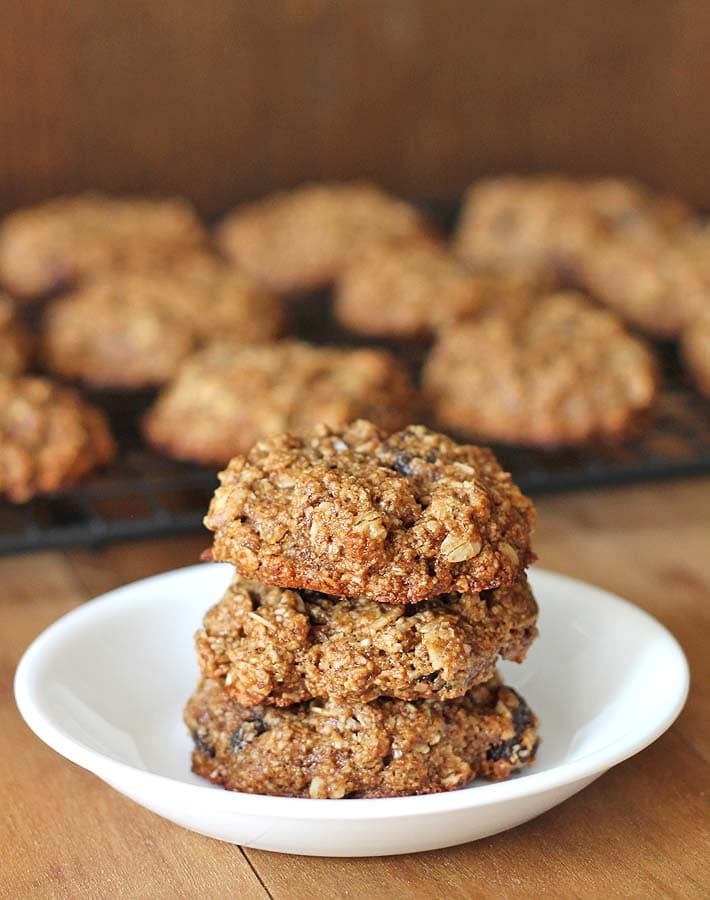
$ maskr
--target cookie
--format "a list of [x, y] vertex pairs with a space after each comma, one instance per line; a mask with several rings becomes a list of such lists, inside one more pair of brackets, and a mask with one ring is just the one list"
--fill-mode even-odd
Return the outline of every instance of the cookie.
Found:
[[[561, 280], [551, 269], [535, 270], [524, 270], [478, 272], [477, 276], [481, 287], [481, 304], [478, 314], [467, 318], [481, 318], [491, 314], [518, 315], [538, 299], [561, 290]], [[436, 333], [445, 330], [449, 326], [443, 325]]]
[[29, 333], [18, 320], [14, 306], [10, 299], [0, 294], [0, 376], [11, 376], [21, 374], [28, 366], [31, 355], [33, 342]]
[[111, 268], [142, 268], [165, 265], [205, 244], [207, 236], [191, 206], [183, 200], [106, 197], [94, 193], [59, 198], [11, 213], [0, 225], [0, 282], [15, 296], [29, 299], [73, 285], [86, 277]]
[[638, 329], [652, 336], [663, 339], [678, 337], [686, 326], [703, 308], [710, 308], [710, 231], [696, 228], [689, 228], [670, 233], [645, 234], [628, 237], [607, 237], [596, 242], [582, 255], [578, 267], [580, 284], [592, 295]]
[[688, 217], [687, 208], [677, 199], [654, 194], [632, 180], [608, 178], [602, 179], [576, 179], [559, 176], [542, 175], [538, 176], [508, 176], [483, 179], [473, 184], [467, 191], [454, 242], [456, 252], [464, 259], [478, 267], [508, 270], [551, 266], [568, 274], [576, 272], [578, 257], [597, 240], [600, 234], [647, 234], [674, 225]]
[[217, 336], [226, 336], [237, 342], [269, 340], [280, 332], [284, 323], [280, 301], [246, 277], [228, 268], [201, 261], [193, 267], [184, 266], [173, 272], [107, 273], [49, 304], [43, 322], [43, 354], [46, 365], [54, 373], [100, 388], [130, 389], [162, 384], [174, 375], [182, 362], [195, 348]]
[[556, 446], [582, 443], [594, 438], [618, 438], [627, 435], [654, 403], [657, 387], [657, 370], [652, 352], [641, 340], [629, 334], [614, 314], [594, 306], [587, 298], [575, 293], [556, 293], [520, 307], [515, 314], [491, 315], [475, 321], [461, 323], [442, 333], [422, 372], [424, 387], [438, 421], [446, 428], [482, 439], [535, 446]]
[[325, 698], [366, 703], [384, 696], [407, 700], [433, 699], [446, 700], [462, 697], [473, 685], [487, 681], [494, 676], [498, 656], [521, 662], [536, 635], [537, 606], [525, 578], [515, 585], [477, 594], [449, 594], [409, 606], [375, 603], [366, 598], [346, 599], [314, 592], [268, 587], [236, 576], [223, 598], [205, 616], [195, 641], [202, 675], [220, 683], [232, 700], [246, 706], [261, 704], [284, 706], [317, 698]]
[[193, 355], [184, 363], [175, 379], [166, 386], [144, 420], [144, 432], [148, 441], [167, 455], [209, 464], [225, 465], [237, 453], [246, 453], [257, 440], [284, 431], [302, 433], [323, 422], [337, 428], [365, 416], [390, 433], [413, 419], [414, 391], [404, 365], [382, 350], [315, 347], [295, 341], [244, 347], [220, 340]]
[[81, 399], [77, 392], [40, 377], [20, 376], [16, 377], [0, 377], [0, 493], [15, 503], [26, 502], [36, 495], [55, 492], [74, 483], [93, 469], [110, 461], [114, 455], [114, 444], [106, 421], [101, 412]]
[[484, 282], [442, 247], [432, 242], [414, 241], [408, 243], [374, 245], [352, 260], [337, 281], [334, 309], [335, 316], [346, 328], [356, 333], [370, 336], [400, 339], [429, 338], [442, 324], [476, 313], [481, 305]]
[[341, 430], [320, 426], [304, 436], [281, 435], [258, 442], [246, 456], [236, 456], [220, 476], [221, 485], [213, 497], [204, 525], [215, 533], [210, 558], [233, 563], [241, 575], [263, 583], [398, 604], [414, 602], [450, 592], [477, 592], [515, 583], [533, 558], [529, 539], [534, 522], [534, 509], [488, 449], [459, 444], [422, 426], [411, 426], [388, 437], [369, 422], [359, 421]]
[[193, 738], [192, 771], [230, 790], [252, 793], [324, 799], [403, 796], [447, 791], [463, 787], [479, 776], [498, 781], [533, 763], [538, 743], [537, 720], [525, 701], [515, 691], [496, 680], [473, 689], [462, 698], [446, 702], [381, 699], [368, 704], [317, 700], [284, 709], [260, 706], [247, 708], [233, 702], [215, 681], [203, 680], [185, 708], [185, 722]]
[[706, 312], [690, 322], [683, 331], [681, 338], [681, 355], [685, 366], [691, 377], [701, 393], [710, 398], [710, 307]]
[[415, 208], [366, 182], [341, 183], [306, 184], [288, 192], [276, 193], [256, 202], [239, 207], [226, 217], [217, 231], [217, 240], [222, 250], [237, 266], [277, 292], [296, 293], [324, 287], [332, 283], [352, 256], [373, 243], [419, 237], [427, 230], [421, 215]]

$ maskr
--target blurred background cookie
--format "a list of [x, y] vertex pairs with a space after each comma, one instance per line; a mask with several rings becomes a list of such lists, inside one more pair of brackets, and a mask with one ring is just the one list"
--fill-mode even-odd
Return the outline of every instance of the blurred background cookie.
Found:
[[33, 376], [4, 377], [0, 378], [0, 493], [15, 503], [23, 503], [38, 494], [51, 493], [70, 485], [95, 468], [110, 462], [116, 450], [106, 419], [98, 409], [84, 401], [75, 390], [56, 384], [47, 379]]
[[427, 232], [427, 226], [420, 212], [413, 206], [365, 182], [347, 183], [315, 183], [303, 185], [291, 191], [273, 194], [253, 203], [238, 207], [223, 220], [217, 231], [217, 240], [222, 250], [237, 266], [277, 292], [290, 293], [321, 288], [332, 283], [352, 256], [373, 243], [417, 237]]
[[628, 333], [614, 314], [596, 307], [580, 294], [557, 293], [522, 304], [517, 310], [458, 324], [442, 333], [427, 362], [423, 374], [424, 388], [439, 423], [460, 433], [494, 441], [528, 445], [551, 446], [577, 444], [599, 437], [621, 438], [652, 405], [656, 396], [657, 376], [654, 356], [644, 342]]
[[334, 313], [339, 322], [352, 332], [369, 336], [402, 339], [426, 338], [432, 335], [436, 329], [447, 322], [476, 312], [481, 305], [483, 288], [481, 280], [442, 246], [430, 241], [421, 240], [394, 244], [375, 244], [353, 259], [347, 266], [336, 283]]
[[248, 346], [219, 341], [190, 357], [170, 384], [166, 386], [144, 420], [144, 432], [150, 443], [169, 455], [210, 464], [225, 465], [234, 454], [247, 452], [258, 439], [285, 431], [301, 433], [322, 422], [338, 428], [357, 418], [369, 418], [387, 432], [394, 431], [416, 418], [415, 393], [403, 364], [383, 350], [317, 347], [294, 341]]
[[30, 299], [70, 286], [87, 277], [108, 269], [142, 269], [166, 264], [206, 244], [207, 236], [191, 205], [184, 199], [119, 198], [88, 193], [83, 195], [62, 197], [13, 212], [0, 224], [0, 283], [15, 297]]
[[704, 309], [710, 310], [710, 232], [696, 225], [671, 232], [658, 230], [626, 235], [602, 236], [581, 253], [577, 267], [579, 282], [594, 297], [614, 310], [630, 324], [656, 338], [678, 338], [685, 324]]
[[196, 347], [217, 336], [225, 336], [236, 342], [262, 341], [277, 336], [284, 328], [281, 302], [247, 277], [225, 266], [199, 259], [185, 263], [172, 272], [106, 273], [66, 296], [50, 302], [43, 321], [43, 356], [48, 369], [64, 377], [80, 380], [94, 387], [128, 389], [161, 384], [174, 375], [183, 359]]

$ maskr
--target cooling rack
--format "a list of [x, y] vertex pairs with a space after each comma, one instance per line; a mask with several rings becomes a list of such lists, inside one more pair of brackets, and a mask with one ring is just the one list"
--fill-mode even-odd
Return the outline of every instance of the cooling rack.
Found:
[[[118, 540], [172, 535], [198, 531], [217, 480], [215, 470], [165, 459], [142, 444], [138, 423], [152, 397], [148, 394], [99, 395], [90, 398], [107, 412], [119, 444], [118, 458], [107, 470], [55, 496], [37, 499], [19, 507], [0, 501], [0, 554], [80, 545], [97, 547]], [[526, 493], [540, 495], [574, 489], [590, 489], [635, 482], [710, 473], [710, 403], [693, 391], [684, 377], [673, 345], [658, 346], [662, 369], [662, 388], [653, 419], [637, 439], [619, 446], [601, 444], [553, 452], [506, 446], [494, 447], [499, 459]], [[328, 295], [321, 293], [294, 303], [294, 332], [303, 339], [330, 344], [359, 343], [333, 326]], [[427, 210], [447, 231], [456, 216], [456, 204], [427, 203]], [[422, 356], [422, 348], [395, 349], [409, 364], [416, 378]]]

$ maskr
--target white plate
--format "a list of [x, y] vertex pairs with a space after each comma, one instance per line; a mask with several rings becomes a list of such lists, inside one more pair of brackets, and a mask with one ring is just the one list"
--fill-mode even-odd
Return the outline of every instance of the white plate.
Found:
[[688, 665], [676, 640], [650, 616], [627, 602], [594, 587], [545, 571], [532, 571], [531, 580], [541, 608], [540, 635], [523, 667], [504, 663], [503, 673], [524, 695], [541, 718], [543, 742], [535, 766], [505, 783], [479, 783], [451, 793], [390, 799], [315, 800], [232, 793], [212, 786], [189, 771], [190, 740], [181, 719], [182, 707], [199, 677], [191, 638], [205, 609], [219, 598], [232, 574], [226, 565], [199, 565], [149, 578], [111, 592], [63, 616], [32, 643], [18, 667], [15, 683], [16, 702], [27, 723], [49, 746], [142, 805], [187, 828], [220, 839], [257, 848], [301, 854], [336, 856], [384, 855], [441, 848], [488, 836], [526, 821], [568, 798], [613, 766], [647, 746], [670, 726], [683, 706], [688, 687]]

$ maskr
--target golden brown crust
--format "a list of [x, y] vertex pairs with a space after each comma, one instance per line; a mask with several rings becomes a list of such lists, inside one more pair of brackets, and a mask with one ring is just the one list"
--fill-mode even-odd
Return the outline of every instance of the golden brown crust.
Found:
[[337, 283], [334, 310], [336, 316], [345, 327], [356, 333], [372, 336], [405, 339], [428, 337], [444, 324], [476, 313], [482, 304], [485, 280], [471, 271], [442, 247], [432, 242], [413, 241], [408, 243], [375, 245], [354, 258], [345, 269]]
[[217, 238], [223, 252], [243, 270], [277, 292], [292, 293], [323, 287], [333, 282], [351, 257], [372, 243], [418, 237], [427, 230], [421, 215], [415, 208], [365, 182], [340, 183], [305, 184], [291, 191], [273, 194], [256, 202], [239, 207], [227, 216], [218, 229]]
[[439, 422], [465, 435], [496, 441], [546, 446], [578, 444], [596, 437], [617, 438], [628, 433], [655, 401], [658, 369], [650, 349], [639, 339], [627, 333], [620, 321], [611, 313], [596, 307], [580, 294], [558, 293], [533, 301], [503, 315], [491, 315], [477, 321], [462, 323], [442, 334], [424, 369], [424, 386]]
[[17, 319], [15, 307], [11, 300], [0, 293], [0, 376], [10, 376], [19, 375], [27, 369], [32, 354], [33, 342], [30, 334]]
[[339, 596], [367, 596], [374, 601], [402, 604], [449, 592], [476, 592], [514, 583], [534, 557], [529, 543], [535, 510], [487, 449], [456, 443], [421, 426], [411, 426], [386, 438], [371, 423], [360, 421], [340, 431], [321, 426], [302, 437], [282, 435], [259, 442], [246, 457], [237, 455], [220, 475], [221, 484], [214, 496], [204, 523], [214, 533], [212, 559], [232, 562], [242, 576], [285, 587], [305, 588]]
[[248, 706], [262, 704], [286, 706], [318, 697], [367, 703], [383, 695], [404, 700], [434, 699], [447, 700], [462, 697], [472, 686], [492, 679], [499, 655], [521, 662], [536, 635], [537, 606], [525, 578], [512, 586], [478, 594], [451, 594], [410, 606], [375, 603], [363, 597], [350, 600], [313, 592], [268, 587], [236, 576], [223, 598], [206, 615], [195, 639], [202, 676], [218, 682], [235, 702]]
[[84, 402], [75, 391], [39, 377], [20, 376], [14, 378], [0, 377], [0, 492], [13, 502], [25, 502], [37, 494], [52, 493], [73, 483], [93, 469], [110, 461], [116, 450], [104, 416], [94, 407]]
[[503, 780], [533, 762], [538, 742], [536, 717], [518, 693], [494, 680], [457, 700], [408, 702], [383, 698], [368, 704], [315, 701], [286, 709], [271, 707], [242, 707], [230, 700], [216, 683], [205, 679], [188, 702], [184, 718], [195, 744], [192, 759], [194, 772], [232, 791], [313, 798], [388, 797], [441, 792], [463, 787], [479, 775], [491, 780]]
[[50, 370], [67, 378], [78, 379], [97, 387], [136, 388], [164, 383], [171, 378], [192, 350], [217, 336], [225, 336], [236, 342], [262, 341], [275, 337], [283, 328], [283, 313], [280, 301], [239, 273], [205, 259], [198, 259], [171, 272], [108, 273], [90, 282], [72, 294], [52, 302], [45, 313], [43, 349], [45, 362]]
[[685, 366], [699, 390], [706, 396], [710, 398], [710, 308], [705, 313], [692, 320], [683, 331], [681, 338], [681, 354]]
[[173, 381], [166, 386], [144, 420], [144, 432], [149, 442], [168, 455], [209, 464], [226, 465], [236, 453], [246, 453], [257, 440], [282, 432], [304, 433], [321, 422], [340, 428], [356, 418], [369, 418], [386, 432], [395, 431], [412, 419], [416, 395], [404, 365], [383, 350], [316, 347], [293, 341], [242, 347], [220, 340], [188, 358]]
[[205, 245], [207, 236], [191, 206], [184, 200], [105, 197], [95, 193], [59, 198], [11, 213], [0, 225], [0, 281], [11, 294], [28, 299], [70, 286], [91, 275], [113, 268], [140, 269], [166, 265]]

